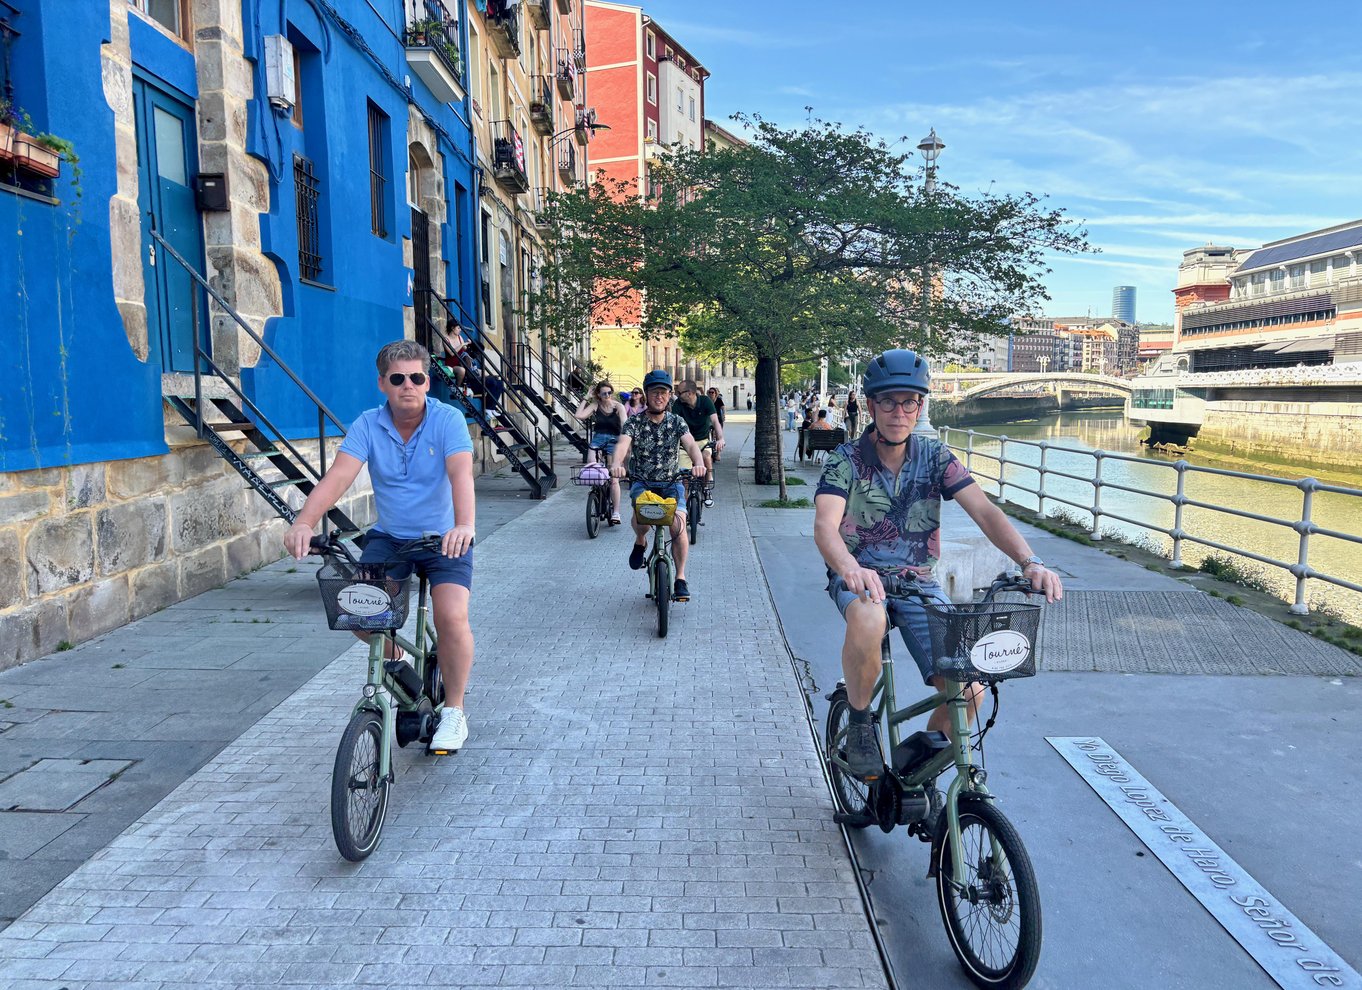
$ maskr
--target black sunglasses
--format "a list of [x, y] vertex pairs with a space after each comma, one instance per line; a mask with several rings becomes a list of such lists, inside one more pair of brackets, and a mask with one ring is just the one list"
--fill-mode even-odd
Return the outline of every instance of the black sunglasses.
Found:
[[395, 387], [399, 387], [403, 385], [406, 380], [410, 377], [412, 384], [419, 387], [427, 382], [427, 375], [420, 372], [416, 372], [409, 375], [402, 373], [392, 373], [388, 375], [388, 380], [391, 385]]

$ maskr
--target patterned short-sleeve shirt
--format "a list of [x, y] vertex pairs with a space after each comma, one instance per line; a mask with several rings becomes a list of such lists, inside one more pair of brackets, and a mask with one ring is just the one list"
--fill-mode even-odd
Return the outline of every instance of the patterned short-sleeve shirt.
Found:
[[650, 481], [667, 481], [679, 471], [678, 452], [682, 437], [689, 433], [686, 422], [675, 414], [668, 411], [658, 423], [645, 414], [628, 419], [623, 429], [623, 435], [631, 438], [629, 472], [634, 479]]
[[840, 529], [845, 546], [860, 565], [884, 573], [911, 574], [928, 579], [939, 557], [941, 498], [951, 498], [975, 481], [964, 466], [938, 438], [910, 437], [907, 457], [896, 477], [887, 470], [876, 453], [873, 429], [857, 440], [840, 445], [828, 457], [815, 495], [832, 494], [845, 498], [847, 502]]

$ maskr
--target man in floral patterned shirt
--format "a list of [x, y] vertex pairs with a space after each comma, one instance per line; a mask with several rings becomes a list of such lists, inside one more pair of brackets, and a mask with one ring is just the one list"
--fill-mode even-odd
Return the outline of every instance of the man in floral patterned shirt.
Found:
[[[672, 397], [672, 379], [668, 372], [655, 369], [646, 375], [644, 381], [646, 404], [644, 413], [627, 419], [612, 460], [612, 475], [621, 478], [626, 477], [625, 462], [629, 463], [628, 473], [633, 479], [630, 490], [631, 502], [636, 501], [646, 488], [665, 497], [675, 498], [678, 503], [671, 526], [673, 558], [677, 566], [672, 597], [673, 601], [689, 601], [690, 595], [685, 573], [689, 542], [686, 524], [684, 484], [674, 480], [679, 468], [678, 450], [683, 446], [691, 459], [694, 478], [703, 478], [706, 473], [705, 464], [699, 447], [682, 418], [668, 410]], [[644, 567], [648, 528], [634, 521], [635, 542], [629, 558], [629, 566], [636, 571]]]
[[[942, 688], [944, 680], [934, 675], [925, 611], [918, 599], [887, 598], [880, 575], [908, 576], [930, 597], [945, 604], [948, 600], [932, 575], [939, 554], [941, 498], [955, 498], [994, 545], [1023, 567], [1023, 575], [1052, 602], [1063, 596], [1059, 576], [1046, 568], [1005, 515], [989, 500], [954, 454], [937, 437], [912, 435], [930, 382], [926, 361], [910, 350], [890, 350], [872, 360], [863, 379], [863, 391], [873, 422], [859, 439], [839, 446], [828, 458], [815, 495], [815, 540], [828, 568], [828, 591], [848, 623], [842, 656], [850, 708], [846, 760], [851, 769], [865, 780], [877, 779], [885, 767], [868, 709], [881, 664], [880, 643], [888, 620], [898, 628], [926, 683]], [[949, 714], [944, 704], [931, 714], [927, 729], [949, 733]], [[978, 704], [978, 685], [966, 688], [971, 720]]]

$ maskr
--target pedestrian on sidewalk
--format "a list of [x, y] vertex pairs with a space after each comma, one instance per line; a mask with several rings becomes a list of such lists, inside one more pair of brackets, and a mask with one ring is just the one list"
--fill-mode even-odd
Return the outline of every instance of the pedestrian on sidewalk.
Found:
[[799, 412], [799, 403], [794, 393], [792, 392], [787, 395], [784, 406], [786, 417], [786, 431], [793, 432], [796, 428], [796, 422]]
[[[815, 492], [815, 542], [827, 566], [828, 592], [847, 622], [842, 657], [850, 708], [846, 758], [851, 771], [866, 781], [878, 779], [884, 766], [869, 708], [881, 665], [881, 642], [888, 622], [897, 627], [925, 682], [944, 690], [945, 680], [935, 674], [925, 608], [917, 598], [887, 599], [881, 575], [911, 578], [922, 592], [943, 605], [950, 602], [932, 575], [939, 551], [941, 498], [954, 498], [995, 546], [1022, 567], [1022, 574], [1051, 602], [1063, 597], [1060, 577], [1048, 569], [1000, 509], [992, 503], [948, 447], [934, 436], [915, 436], [912, 432], [930, 386], [927, 362], [911, 350], [890, 350], [871, 360], [861, 384], [873, 421], [859, 440], [844, 443], [829, 455]], [[927, 729], [949, 733], [951, 720], [944, 703], [931, 714]], [[973, 719], [983, 689], [975, 683], [966, 690], [969, 718]]]
[[[724, 401], [719, 391], [716, 387], [711, 387], [705, 392], [716, 410], [720, 426], [723, 427], [726, 422], [726, 410]], [[721, 448], [715, 448], [713, 455], [713, 463], [719, 463], [721, 455]]]
[[849, 438], [854, 438], [857, 434], [857, 425], [859, 417], [860, 405], [854, 388], [849, 391], [845, 409], [846, 415], [846, 422]]
[[[574, 414], [579, 421], [589, 422], [591, 434], [587, 456], [589, 463], [599, 462], [608, 465], [618, 442], [627, 417], [625, 407], [615, 399], [613, 387], [609, 381], [600, 381], [594, 386], [590, 395], [579, 405]], [[620, 487], [617, 479], [611, 479], [611, 514], [609, 522], [611, 526], [619, 525], [621, 521], [619, 509]]]
[[[428, 576], [436, 630], [441, 644], [438, 661], [445, 688], [440, 722], [429, 747], [436, 752], [455, 752], [465, 743], [469, 728], [463, 711], [465, 691], [473, 660], [474, 642], [468, 617], [472, 575], [475, 509], [471, 440], [464, 416], [451, 406], [429, 397], [429, 354], [423, 346], [407, 339], [386, 344], [377, 354], [378, 387], [386, 402], [361, 414], [350, 427], [330, 468], [317, 484], [284, 537], [284, 548], [299, 561], [307, 555], [315, 527], [351, 486], [362, 467], [368, 466], [378, 518], [364, 545], [361, 563], [390, 563], [399, 544], [433, 532], [443, 533], [441, 551], [420, 554], [392, 567], [389, 574], [400, 579], [417, 567]], [[390, 642], [386, 651], [393, 660], [401, 656], [400, 649]], [[363, 641], [377, 634], [355, 633]]]

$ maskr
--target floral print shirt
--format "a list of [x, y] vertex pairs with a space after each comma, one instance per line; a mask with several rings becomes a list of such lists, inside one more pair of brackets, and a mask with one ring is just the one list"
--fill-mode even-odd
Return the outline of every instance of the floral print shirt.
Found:
[[654, 423], [646, 414], [630, 418], [623, 427], [623, 435], [631, 438], [629, 473], [635, 480], [654, 481], [667, 481], [679, 471], [678, 451], [683, 437], [689, 433], [685, 420], [673, 413], [667, 411], [660, 422]]
[[939, 557], [941, 498], [952, 498], [975, 480], [945, 444], [935, 437], [911, 436], [905, 461], [896, 478], [885, 468], [876, 451], [874, 431], [868, 431], [858, 440], [842, 444], [828, 456], [815, 495], [830, 494], [847, 499], [840, 530], [847, 549], [862, 566], [876, 571], [928, 579]]

